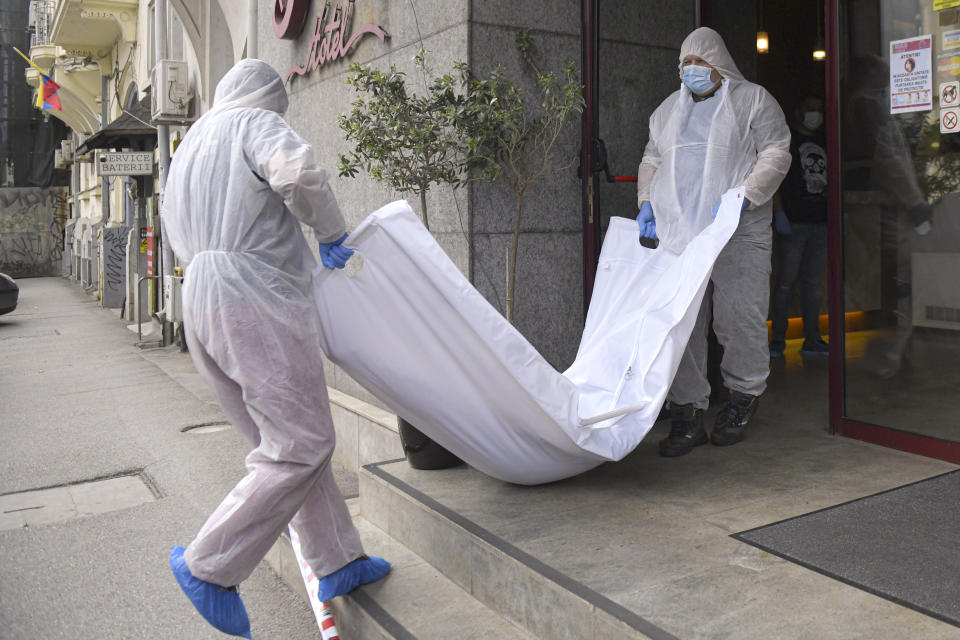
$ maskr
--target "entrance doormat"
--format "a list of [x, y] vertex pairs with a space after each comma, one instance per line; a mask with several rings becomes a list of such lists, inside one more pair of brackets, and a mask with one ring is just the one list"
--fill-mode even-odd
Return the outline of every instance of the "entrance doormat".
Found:
[[948, 473], [867, 497], [733, 535], [734, 538], [790, 561], [953, 625], [960, 627], [960, 470]]

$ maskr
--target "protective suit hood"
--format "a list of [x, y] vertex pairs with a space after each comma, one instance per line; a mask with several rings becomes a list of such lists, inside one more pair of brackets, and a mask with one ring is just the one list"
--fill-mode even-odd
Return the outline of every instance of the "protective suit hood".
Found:
[[732, 57], [729, 53], [721, 36], [714, 30], [708, 27], [700, 27], [692, 32], [686, 37], [681, 46], [679, 59], [681, 63], [687, 55], [696, 55], [717, 69], [723, 77], [729, 80], [744, 80], [743, 76], [737, 67]]
[[248, 58], [240, 61], [229, 70], [218, 83], [214, 98], [213, 109], [217, 110], [236, 107], [261, 108], [283, 115], [288, 108], [288, 98], [281, 77], [270, 65], [261, 60]]

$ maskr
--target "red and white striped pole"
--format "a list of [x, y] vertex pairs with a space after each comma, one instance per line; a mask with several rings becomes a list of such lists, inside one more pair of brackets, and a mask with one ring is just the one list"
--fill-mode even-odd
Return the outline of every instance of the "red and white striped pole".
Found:
[[323, 602], [320, 618], [320, 622], [322, 638], [324, 640], [340, 640], [339, 637], [337, 628], [334, 620], [332, 610], [330, 606], [327, 602]]
[[319, 580], [303, 557], [298, 535], [292, 526], [288, 526], [289, 535], [293, 549], [316, 620], [321, 631], [322, 640], [340, 640], [338, 631], [334, 619], [332, 608], [329, 601], [320, 602], [317, 596], [319, 588]]

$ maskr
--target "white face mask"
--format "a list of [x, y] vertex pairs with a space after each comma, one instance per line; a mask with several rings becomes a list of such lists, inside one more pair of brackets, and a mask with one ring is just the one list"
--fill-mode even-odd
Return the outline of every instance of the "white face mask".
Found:
[[818, 111], [808, 111], [804, 113], [803, 120], [803, 124], [805, 128], [811, 131], [817, 130], [823, 122], [823, 113]]

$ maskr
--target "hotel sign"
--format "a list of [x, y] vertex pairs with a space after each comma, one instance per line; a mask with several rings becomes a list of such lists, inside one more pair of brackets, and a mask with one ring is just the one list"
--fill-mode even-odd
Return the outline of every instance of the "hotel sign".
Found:
[[[367, 35], [373, 35], [383, 42], [388, 36], [384, 30], [373, 24], [366, 24], [348, 33], [354, 0], [344, 0], [332, 11], [330, 1], [324, 2], [323, 7], [315, 22], [308, 55], [304, 64], [290, 68], [286, 77], [287, 82], [295, 75], [305, 75], [315, 70], [326, 63], [345, 58], [359, 39]], [[274, 11], [274, 33], [279, 39], [296, 39], [302, 31], [311, 0], [276, 0]]]
[[309, 6], [309, 0], [276, 0], [274, 10], [274, 32], [276, 37], [282, 39], [296, 39], [302, 29]]

